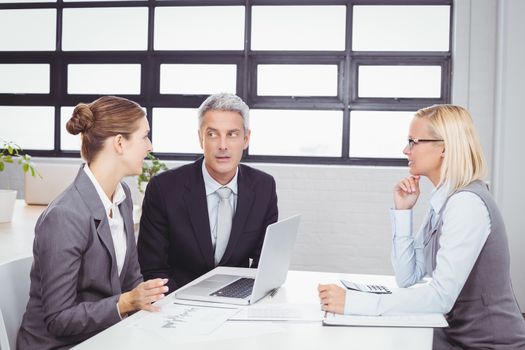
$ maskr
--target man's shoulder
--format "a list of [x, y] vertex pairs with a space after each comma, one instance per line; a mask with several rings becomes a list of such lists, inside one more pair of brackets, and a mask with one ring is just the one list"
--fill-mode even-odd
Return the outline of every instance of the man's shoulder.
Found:
[[268, 181], [272, 182], [274, 180], [273, 176], [261, 170], [241, 163], [239, 166], [240, 173], [243, 174], [240, 176], [245, 176], [253, 181], [264, 181], [264, 182]]
[[162, 184], [162, 183], [169, 182], [170, 184], [177, 183], [183, 180], [191, 178], [194, 174], [198, 166], [197, 162], [190, 162], [192, 163], [185, 164], [175, 168], [170, 169], [159, 174], [155, 176], [155, 180]]

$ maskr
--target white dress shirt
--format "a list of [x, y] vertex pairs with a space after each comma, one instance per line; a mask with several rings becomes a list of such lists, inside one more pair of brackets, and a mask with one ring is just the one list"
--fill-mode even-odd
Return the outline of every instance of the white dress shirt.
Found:
[[[487, 209], [480, 197], [470, 192], [462, 192], [452, 195], [443, 211], [442, 227], [436, 259], [436, 266], [429, 283], [411, 288], [394, 289], [392, 294], [380, 295], [346, 290], [345, 314], [378, 315], [393, 313], [439, 313], [444, 314], [450, 311], [463, 287], [486, 241], [491, 229], [490, 217]], [[415, 236], [412, 233], [412, 210], [391, 210], [393, 237], [392, 260], [398, 284], [402, 287], [412, 286], [425, 277], [425, 262], [423, 250], [423, 225]], [[447, 190], [443, 187], [434, 190], [430, 202], [430, 207], [424, 222], [427, 220], [431, 209], [438, 214], [447, 198]]]
[[105, 209], [109, 224], [113, 243], [118, 271], [119, 277], [124, 264], [127, 248], [126, 236], [123, 219], [120, 213], [118, 205], [123, 202], [126, 198], [124, 190], [121, 184], [119, 182], [113, 197], [113, 201], [110, 200], [100, 185], [92, 172], [86, 163], [84, 167], [84, 171], [92, 182], [100, 198]]
[[212, 178], [207, 170], [203, 160], [202, 165], [202, 172], [205, 185], [210, 228], [212, 244], [215, 250], [217, 231], [218, 207], [220, 200], [220, 198], [216, 192], [216, 190], [222, 187], [228, 187], [233, 192], [229, 199], [234, 213], [235, 213], [238, 193], [237, 179], [238, 177], [238, 167], [232, 180], [227, 185], [222, 185]]

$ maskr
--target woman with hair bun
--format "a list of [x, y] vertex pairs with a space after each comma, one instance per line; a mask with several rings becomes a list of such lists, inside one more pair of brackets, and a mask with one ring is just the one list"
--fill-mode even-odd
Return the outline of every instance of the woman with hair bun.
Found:
[[129, 187], [122, 181], [123, 177], [140, 174], [144, 158], [152, 149], [149, 137], [149, 124], [144, 112], [138, 104], [127, 99], [106, 95], [88, 104], [81, 103], [76, 106], [66, 127], [69, 133], [81, 135], [81, 154], [85, 162], [81, 167], [73, 183], [48, 206], [36, 223], [33, 250], [34, 261], [30, 273], [31, 282], [29, 299], [17, 340], [17, 349], [63, 349], [70, 348], [114, 324], [130, 313], [139, 310], [159, 311], [152, 303], [162, 298], [168, 289], [165, 285], [168, 280], [158, 279], [143, 282], [138, 263], [132, 217], [132, 203]]
[[[417, 111], [410, 125], [407, 144], [403, 151], [408, 159], [410, 175], [397, 183], [394, 188], [394, 207], [391, 211], [393, 237], [392, 260], [397, 282], [400, 288], [387, 295], [377, 295], [347, 290], [335, 285], [320, 285], [318, 289], [322, 307], [325, 311], [348, 314], [377, 315], [404, 313], [444, 313], [450, 327], [434, 329], [433, 350], [458, 349], [525, 349], [525, 323], [514, 295], [510, 278], [510, 258], [506, 232], [501, 214], [486, 184], [483, 180], [486, 170], [483, 152], [470, 115], [464, 108], [452, 105], [435, 105]], [[419, 182], [421, 176], [428, 178], [434, 186], [427, 215], [422, 226], [415, 235], [412, 231], [412, 210], [420, 194]], [[415, 288], [407, 288], [421, 281], [426, 275], [432, 278], [430, 282]]]

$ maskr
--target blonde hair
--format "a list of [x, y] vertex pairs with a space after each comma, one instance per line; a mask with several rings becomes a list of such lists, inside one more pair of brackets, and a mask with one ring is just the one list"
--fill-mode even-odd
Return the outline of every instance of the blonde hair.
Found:
[[416, 111], [415, 117], [425, 118], [429, 121], [430, 131], [433, 137], [443, 140], [444, 144], [444, 156], [441, 168], [440, 185], [446, 185], [450, 194], [476, 180], [482, 180], [486, 176], [487, 168], [481, 145], [478, 137], [471, 117], [468, 111], [462, 107], [454, 105], [434, 105]]

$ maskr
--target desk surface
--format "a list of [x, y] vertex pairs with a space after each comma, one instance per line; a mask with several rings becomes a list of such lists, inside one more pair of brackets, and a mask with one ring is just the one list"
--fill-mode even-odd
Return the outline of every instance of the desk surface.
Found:
[[[424, 350], [431, 349], [433, 330], [428, 328], [344, 327], [332, 327], [322, 326], [321, 321], [228, 321], [210, 335], [176, 340], [163, 338], [152, 331], [133, 326], [141, 318], [148, 314], [143, 310], [124, 320], [75, 347], [80, 350], [91, 349], [99, 350], [104, 348], [147, 349], [156, 347], [171, 348], [178, 346], [184, 349], [218, 350], [223, 349], [314, 349], [342, 347], [352, 349]], [[373, 282], [392, 285], [394, 278], [387, 276], [373, 276], [318, 272], [290, 271], [286, 283], [273, 298], [267, 297], [257, 303], [290, 303], [319, 305], [316, 288], [318, 283], [332, 283], [344, 278], [365, 282]], [[167, 298], [160, 301], [158, 305], [165, 305], [176, 300], [171, 293]], [[236, 268], [225, 268], [223, 272], [234, 272]], [[203, 279], [205, 275], [195, 281]]]
[[[228, 321], [210, 335], [172, 341], [160, 337], [155, 333], [136, 327], [130, 328], [131, 323], [135, 323], [148, 313], [141, 311], [78, 345], [75, 349], [108, 349], [115, 348], [138, 349], [149, 349], [155, 346], [168, 346], [181, 345], [185, 349], [213, 350], [246, 348], [252, 349], [314, 349], [336, 347], [355, 349], [430, 350], [432, 346], [432, 338], [433, 330], [429, 328], [338, 327], [330, 327], [322, 326], [321, 322], [263, 321]], [[332, 283], [344, 278], [361, 282], [369, 282], [393, 285], [393, 278], [386, 276], [353, 275], [334, 273], [290, 271], [286, 283], [273, 298], [266, 297], [257, 303], [287, 303], [319, 305], [316, 288], [319, 283]], [[20, 257], [32, 255], [35, 222], [46, 206], [28, 206], [21, 200], [17, 200], [12, 222], [0, 224], [0, 264]], [[166, 298], [160, 301], [158, 305], [164, 305], [173, 301], [175, 297], [171, 294]], [[223, 268], [227, 272], [235, 272], [236, 268]], [[194, 282], [207, 277], [205, 275]]]
[[47, 206], [26, 205], [23, 200], [17, 200], [15, 205], [13, 217], [12, 221], [8, 223], [0, 223], [0, 264], [18, 258], [32, 255], [32, 250], [34, 235], [34, 230], [35, 224], [39, 216]]

